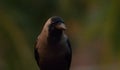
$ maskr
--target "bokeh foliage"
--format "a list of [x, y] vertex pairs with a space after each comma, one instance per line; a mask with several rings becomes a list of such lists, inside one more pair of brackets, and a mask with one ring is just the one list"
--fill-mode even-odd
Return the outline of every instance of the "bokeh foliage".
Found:
[[120, 31], [119, 33], [120, 27], [119, 29], [120, 23], [120, 1], [118, 0], [1, 0], [0, 3], [0, 70], [38, 70], [38, 68], [34, 58], [34, 54], [33, 52], [35, 40], [36, 40], [37, 36], [40, 32], [46, 20], [50, 17], [54, 15], [57, 15], [63, 17], [68, 28], [67, 33], [70, 38], [73, 50], [73, 58], [72, 63], [71, 70], [80, 70], [78, 69], [85, 70], [90, 70], [91, 68], [95, 70], [118, 70], [120, 69], [119, 64], [120, 66]]

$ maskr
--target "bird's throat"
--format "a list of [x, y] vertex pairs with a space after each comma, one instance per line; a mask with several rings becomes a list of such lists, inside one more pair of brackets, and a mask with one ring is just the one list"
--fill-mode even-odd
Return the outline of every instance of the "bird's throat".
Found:
[[54, 30], [50, 32], [48, 36], [48, 44], [49, 42], [52, 46], [52, 44], [57, 44], [61, 39], [63, 32], [62, 30]]

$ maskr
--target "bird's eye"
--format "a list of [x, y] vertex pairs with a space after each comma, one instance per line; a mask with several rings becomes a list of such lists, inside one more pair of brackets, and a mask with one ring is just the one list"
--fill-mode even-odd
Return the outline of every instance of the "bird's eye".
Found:
[[52, 22], [50, 23], [55, 24], [55, 22]]
[[60, 23], [60, 21], [56, 21], [52, 22], [53, 25], [57, 23]]

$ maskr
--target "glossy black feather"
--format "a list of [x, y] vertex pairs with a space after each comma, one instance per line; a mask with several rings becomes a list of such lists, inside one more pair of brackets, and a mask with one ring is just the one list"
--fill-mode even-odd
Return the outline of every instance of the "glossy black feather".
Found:
[[69, 40], [67, 38], [67, 43], [69, 48], [69, 52], [70, 50], [69, 54], [65, 55], [67, 56], [68, 65], [68, 68], [70, 68], [72, 57], [72, 50], [71, 45]]

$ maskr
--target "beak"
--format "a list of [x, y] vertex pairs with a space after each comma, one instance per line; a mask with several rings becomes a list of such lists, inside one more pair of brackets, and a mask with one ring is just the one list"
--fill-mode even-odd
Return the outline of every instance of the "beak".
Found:
[[57, 29], [63, 30], [66, 30], [67, 29], [64, 23], [60, 23], [55, 26]]

